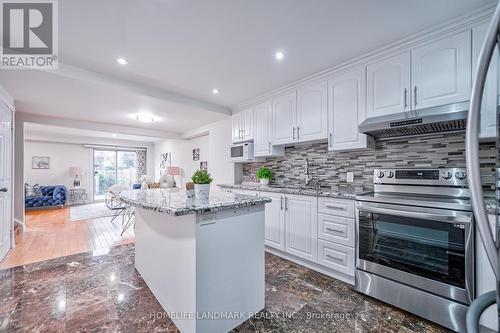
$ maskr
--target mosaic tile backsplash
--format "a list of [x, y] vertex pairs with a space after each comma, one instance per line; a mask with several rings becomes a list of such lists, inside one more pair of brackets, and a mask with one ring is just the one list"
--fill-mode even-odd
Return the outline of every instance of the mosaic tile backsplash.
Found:
[[[328, 152], [327, 142], [286, 147], [284, 157], [268, 158], [266, 162], [244, 163], [243, 168], [243, 182], [256, 182], [255, 173], [260, 166], [269, 167], [273, 172], [272, 185], [304, 185], [304, 167], [305, 159], [309, 158], [310, 173], [320, 185], [329, 187], [346, 184], [346, 172], [354, 172], [354, 181], [353, 186], [361, 186], [366, 189], [373, 189], [373, 168], [408, 168], [465, 167], [465, 133], [460, 131], [455, 133], [445, 133], [406, 138], [398, 138], [382, 141], [377, 141], [375, 149], [346, 152]], [[486, 189], [494, 189], [494, 174], [496, 158], [495, 142], [481, 143], [480, 151], [483, 180]]]

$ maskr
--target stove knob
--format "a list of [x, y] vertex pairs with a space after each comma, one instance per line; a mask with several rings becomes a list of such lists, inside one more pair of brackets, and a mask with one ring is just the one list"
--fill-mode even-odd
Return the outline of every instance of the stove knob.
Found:
[[455, 173], [455, 177], [460, 180], [464, 180], [467, 176], [467, 175], [465, 171], [459, 171]]
[[379, 178], [383, 178], [384, 176], [384, 172], [382, 171], [378, 171], [377, 174], [378, 179]]
[[442, 171], [442, 178], [446, 180], [451, 179], [453, 175], [452, 172], [448, 171], [444, 171], [443, 173]]
[[385, 174], [386, 177], [389, 178], [393, 178], [394, 176], [394, 172], [390, 171], [386, 171]]

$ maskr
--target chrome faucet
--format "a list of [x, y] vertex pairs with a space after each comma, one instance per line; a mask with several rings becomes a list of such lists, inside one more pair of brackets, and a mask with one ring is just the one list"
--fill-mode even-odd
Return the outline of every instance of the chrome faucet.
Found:
[[310, 174], [309, 169], [309, 161], [307, 157], [305, 160], [304, 170], [305, 178], [305, 185], [308, 186], [312, 182], [313, 178]]

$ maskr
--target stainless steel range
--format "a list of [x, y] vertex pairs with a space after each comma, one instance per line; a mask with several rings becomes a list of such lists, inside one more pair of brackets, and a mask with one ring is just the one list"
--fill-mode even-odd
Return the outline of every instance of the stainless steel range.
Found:
[[356, 290], [440, 324], [459, 332], [465, 332], [465, 318], [468, 305], [474, 298], [474, 220], [467, 185], [467, 174], [465, 169], [455, 168], [451, 169], [374, 169], [374, 192], [356, 196], [357, 226], [357, 239]]

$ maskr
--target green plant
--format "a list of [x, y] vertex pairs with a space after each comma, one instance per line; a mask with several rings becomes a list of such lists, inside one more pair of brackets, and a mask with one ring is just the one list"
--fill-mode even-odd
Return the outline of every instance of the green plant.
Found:
[[258, 169], [256, 173], [256, 177], [259, 179], [269, 179], [269, 181], [272, 177], [272, 172], [269, 168], [265, 167], [262, 167]]
[[191, 178], [194, 184], [210, 184], [213, 180], [210, 175], [206, 170], [197, 170], [193, 175]]

